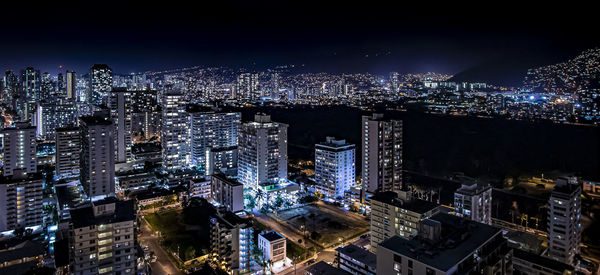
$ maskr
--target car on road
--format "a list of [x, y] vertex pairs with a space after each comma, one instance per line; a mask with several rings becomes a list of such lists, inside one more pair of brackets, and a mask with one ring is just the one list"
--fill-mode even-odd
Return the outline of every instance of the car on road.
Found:
[[315, 263], [315, 259], [312, 259], [308, 261], [307, 260], [306, 265], [311, 265]]

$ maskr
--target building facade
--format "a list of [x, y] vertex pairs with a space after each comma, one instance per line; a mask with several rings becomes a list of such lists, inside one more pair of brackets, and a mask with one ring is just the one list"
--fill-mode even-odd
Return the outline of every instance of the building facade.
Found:
[[402, 190], [402, 121], [398, 120], [384, 119], [382, 114], [374, 114], [371, 116], [362, 116], [362, 123], [361, 146], [362, 155], [361, 159], [362, 167], [362, 182], [363, 190], [370, 193]]
[[404, 198], [398, 197], [397, 193], [389, 191], [376, 194], [376, 195], [370, 198], [371, 206], [370, 236], [371, 246], [371, 250], [374, 254], [378, 245], [382, 242], [394, 236], [398, 236], [402, 238], [411, 238], [417, 234], [419, 222], [438, 213], [441, 208], [437, 204], [427, 201], [405, 197]]
[[581, 188], [580, 184], [576, 178], [568, 177], [570, 178], [559, 178], [556, 182], [555, 187], [551, 194], [548, 209], [548, 256], [553, 259], [571, 265], [575, 265], [575, 255], [579, 254], [580, 248], [582, 230], [581, 211]]
[[118, 201], [114, 198], [108, 198], [96, 202], [90, 206], [71, 210], [70, 235], [69, 239], [70, 249], [70, 273], [79, 275], [90, 274], [136, 274], [136, 266], [135, 246], [136, 240], [136, 217], [133, 201]]
[[286, 238], [278, 232], [274, 231], [267, 231], [261, 232], [258, 236], [258, 247], [263, 253], [264, 258], [266, 262], [270, 262], [273, 268], [279, 268], [285, 265], [286, 257]]
[[109, 92], [111, 91], [113, 79], [112, 78], [112, 69], [108, 65], [104, 64], [95, 64], [90, 68], [89, 81], [89, 94], [87, 95], [88, 103], [91, 105], [106, 105], [108, 102]]
[[161, 139], [162, 147], [163, 169], [168, 170], [180, 170], [189, 167], [189, 154], [188, 150], [189, 142], [189, 133], [188, 129], [189, 125], [189, 118], [185, 109], [186, 102], [183, 94], [179, 91], [170, 90], [163, 95], [162, 104], [162, 122]]
[[111, 117], [113, 121], [114, 129], [114, 135], [115, 161], [118, 163], [124, 163], [132, 160], [131, 146], [133, 145], [132, 140], [132, 128], [131, 107], [132, 93], [123, 88], [114, 88], [110, 93], [110, 107]]
[[215, 174], [211, 176], [211, 198], [215, 201], [219, 203], [220, 205], [225, 206], [228, 211], [235, 212], [241, 211], [244, 209], [244, 205], [243, 192], [244, 186], [240, 183], [233, 179], [228, 178], [222, 174]]
[[454, 193], [454, 207], [456, 215], [475, 221], [491, 225], [492, 192], [492, 189], [490, 185], [483, 183], [470, 182], [466, 183], [463, 183], [459, 189]]
[[37, 171], [36, 156], [36, 128], [26, 123], [17, 123], [15, 128], [6, 128], [0, 131], [0, 135], [2, 143], [3, 169], [3, 176], [10, 176], [14, 174], [15, 170], [22, 170], [28, 173], [34, 173]]
[[56, 153], [55, 158], [56, 164], [56, 175], [58, 178], [73, 177], [79, 176], [80, 164], [80, 160], [79, 162], [81, 148], [79, 128], [75, 127], [68, 127], [64, 128], [56, 128]]
[[238, 133], [241, 121], [241, 113], [237, 112], [219, 112], [207, 110], [202, 110], [190, 108], [190, 157], [191, 165], [210, 176], [207, 166], [207, 157], [209, 151], [215, 152], [223, 148], [227, 148], [236, 147], [238, 142]]
[[253, 230], [251, 220], [240, 217], [233, 213], [221, 207], [217, 211], [211, 219], [211, 247], [212, 253], [222, 269], [226, 270], [230, 274], [242, 274], [252, 270], [251, 259], [251, 250], [253, 246]]
[[115, 189], [115, 160], [113, 123], [109, 118], [108, 114], [96, 114], [93, 116], [85, 116], [80, 118], [80, 136], [81, 148], [79, 162], [80, 160], [80, 181], [88, 197], [94, 199], [114, 195]]
[[343, 198], [345, 192], [349, 190], [355, 183], [355, 144], [346, 144], [345, 140], [336, 140], [332, 137], [327, 137], [326, 142], [315, 145], [315, 179], [317, 191], [331, 198]]
[[287, 179], [287, 164], [288, 160], [287, 153], [287, 124], [272, 122], [269, 115], [261, 114], [255, 115], [255, 121], [242, 124], [239, 134], [238, 155], [238, 180], [247, 188], [252, 188], [256, 189], [260, 184], [272, 182], [277, 182], [281, 180]]

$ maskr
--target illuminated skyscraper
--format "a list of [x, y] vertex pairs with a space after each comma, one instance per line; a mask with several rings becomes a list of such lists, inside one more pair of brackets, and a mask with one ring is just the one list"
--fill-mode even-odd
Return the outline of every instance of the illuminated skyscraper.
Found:
[[107, 103], [109, 94], [112, 88], [112, 69], [108, 65], [104, 64], [96, 64], [91, 67], [90, 72], [89, 79], [89, 93], [87, 97], [90, 104], [97, 105], [104, 105]]
[[387, 120], [383, 118], [383, 114], [374, 114], [371, 116], [362, 116], [362, 123], [361, 145], [362, 149], [362, 187], [364, 191], [371, 193], [386, 191], [397, 191], [402, 189], [402, 121], [398, 120]]
[[58, 178], [79, 176], [80, 164], [79, 157], [80, 159], [80, 137], [79, 128], [75, 127], [56, 128], [56, 174]]
[[80, 140], [81, 144], [80, 161], [80, 181], [88, 197], [95, 199], [113, 195], [115, 190], [115, 159], [113, 123], [110, 119], [109, 114], [105, 113], [103, 114], [97, 113], [92, 116], [85, 116], [80, 118]]
[[6, 128], [0, 132], [0, 137], [2, 142], [3, 168], [3, 172], [4, 176], [12, 176], [16, 170], [22, 170], [27, 173], [33, 173], [37, 172], [36, 155], [36, 127], [31, 126], [27, 123], [17, 123], [16, 127], [12, 128]]
[[115, 148], [116, 152], [115, 155], [117, 163], [123, 163], [132, 159], [131, 150], [132, 145], [131, 120], [131, 107], [132, 93], [125, 88], [113, 88], [110, 94], [110, 104], [111, 116], [114, 124], [115, 144]]
[[255, 121], [244, 123], [240, 129], [238, 149], [238, 180], [246, 187], [257, 188], [259, 184], [274, 182], [287, 178], [287, 164], [288, 160], [287, 153], [287, 124], [272, 122], [270, 116], [265, 114], [256, 114]]
[[190, 118], [190, 147], [191, 153], [190, 158], [191, 164], [202, 172], [207, 174], [207, 159], [208, 151], [217, 151], [223, 148], [229, 148], [233, 147], [232, 150], [237, 150], [238, 138], [238, 133], [241, 121], [241, 113], [235, 112], [221, 112], [210, 110], [203, 110], [195, 105], [189, 108]]
[[76, 92], [76, 84], [77, 80], [76, 73], [73, 71], [67, 71], [66, 74], [66, 96], [65, 98], [70, 101], [74, 101], [77, 97]]
[[326, 142], [315, 145], [315, 177], [316, 187], [319, 192], [331, 198], [344, 197], [344, 192], [350, 189], [355, 184], [355, 144], [346, 144], [345, 140], [336, 140], [332, 137], [327, 137]]
[[162, 147], [163, 169], [170, 170], [177, 170], [189, 167], [188, 143], [189, 133], [188, 129], [189, 125], [189, 117], [186, 111], [186, 102], [183, 93], [178, 90], [170, 90], [163, 93], [162, 104], [162, 124], [161, 137]]

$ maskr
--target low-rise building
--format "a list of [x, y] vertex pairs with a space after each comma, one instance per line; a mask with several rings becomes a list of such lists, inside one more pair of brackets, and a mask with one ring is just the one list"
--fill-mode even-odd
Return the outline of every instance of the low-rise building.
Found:
[[424, 274], [429, 275], [452, 274], [512, 274], [512, 249], [508, 247], [500, 229], [484, 224], [468, 220], [452, 215], [440, 213], [420, 223], [419, 235], [409, 239], [395, 236], [381, 243], [377, 249], [377, 273], [382, 274]]
[[563, 275], [574, 274], [574, 268], [567, 264], [542, 256], [529, 252], [518, 249], [513, 249], [513, 263], [514, 271], [521, 274], [542, 275]]
[[409, 238], [417, 234], [419, 222], [434, 215], [439, 212], [440, 206], [432, 202], [411, 198], [404, 192], [398, 193], [391, 191], [376, 194], [370, 198], [371, 204], [371, 220], [370, 224], [371, 246], [371, 251], [375, 252], [378, 244], [394, 236], [398, 236], [404, 238]]
[[219, 267], [231, 274], [243, 274], [252, 270], [252, 261], [250, 253], [253, 246], [253, 227], [250, 219], [243, 218], [220, 206], [210, 220], [211, 224], [211, 249], [215, 262], [218, 263]]
[[352, 244], [343, 247], [339, 247], [335, 250], [339, 253], [337, 253], [338, 267], [355, 275], [373, 275], [377, 274], [376, 270], [377, 262], [377, 256], [369, 251]]
[[273, 268], [278, 268], [282, 267], [285, 263], [286, 259], [286, 238], [278, 232], [274, 231], [268, 231], [258, 234], [258, 247], [263, 253], [265, 261], [270, 262]]
[[136, 263], [135, 250], [136, 234], [135, 230], [136, 218], [133, 201], [120, 201], [110, 197], [95, 202], [90, 206], [71, 210], [71, 218], [69, 243], [70, 247], [70, 273], [75, 274], [136, 274]]
[[211, 197], [214, 201], [227, 208], [227, 210], [234, 212], [242, 211], [244, 209], [243, 192], [244, 186], [236, 180], [229, 178], [222, 174], [216, 174], [211, 176]]
[[348, 272], [330, 265], [323, 261], [320, 261], [315, 264], [306, 268], [305, 273], [305, 275], [350, 275], [352, 274]]

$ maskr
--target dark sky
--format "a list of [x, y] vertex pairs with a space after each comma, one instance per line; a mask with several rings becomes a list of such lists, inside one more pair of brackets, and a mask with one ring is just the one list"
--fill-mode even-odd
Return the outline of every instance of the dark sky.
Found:
[[147, 1], [134, 3], [123, 0], [118, 2], [104, 1], [91, 5], [83, 1], [45, 1], [41, 3], [3, 4], [2, 9], [0, 40], [0, 69], [20, 69], [26, 66], [33, 66], [55, 74], [59, 65], [81, 72], [86, 71], [93, 63], [107, 63], [118, 73], [124, 73], [173, 68], [192, 65], [218, 65], [261, 69], [282, 64], [305, 64], [312, 71], [356, 72], [367, 71], [380, 73], [395, 70], [402, 72], [418, 72], [433, 71], [453, 73], [493, 60], [508, 60], [550, 63], [575, 55], [582, 50], [600, 46], [593, 6], [563, 6], [548, 7], [548, 2], [539, 5], [504, 2], [500, 5], [465, 4], [426, 2], [422, 4], [409, 4], [398, 0], [395, 4], [373, 1], [349, 1], [326, 4], [308, 1], [296, 2], [255, 2], [199, 1], [195, 4], [173, 1]]

